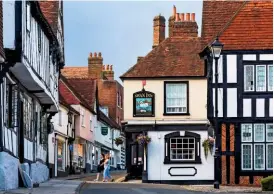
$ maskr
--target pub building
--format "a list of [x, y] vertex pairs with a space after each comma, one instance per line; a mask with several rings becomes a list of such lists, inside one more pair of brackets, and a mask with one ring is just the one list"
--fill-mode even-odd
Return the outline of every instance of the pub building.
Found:
[[[126, 135], [126, 167], [130, 178], [142, 178], [142, 182], [153, 183], [186, 184], [210, 184], [214, 182], [214, 158], [210, 152], [205, 152], [206, 148], [202, 146], [204, 142], [208, 142], [210, 124], [207, 119], [207, 89], [206, 68], [203, 61], [199, 56], [201, 42], [198, 36], [198, 27], [196, 22], [194, 13], [176, 13], [176, 7], [173, 7], [173, 15], [169, 19], [169, 37], [165, 39], [165, 18], [160, 15], [155, 17], [153, 21], [154, 34], [153, 41], [153, 49], [144, 57], [139, 57], [136, 64], [120, 77], [124, 85], [124, 101], [126, 105], [124, 111], [123, 129]], [[141, 145], [136, 142], [136, 137], [141, 134], [151, 137], [151, 141], [147, 144], [146, 149]]]

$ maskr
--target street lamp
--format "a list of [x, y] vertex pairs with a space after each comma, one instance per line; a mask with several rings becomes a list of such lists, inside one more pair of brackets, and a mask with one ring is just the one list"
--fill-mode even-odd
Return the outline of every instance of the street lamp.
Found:
[[215, 61], [215, 141], [216, 141], [214, 158], [215, 168], [215, 176], [214, 187], [215, 189], [219, 189], [220, 171], [220, 137], [221, 137], [219, 132], [218, 121], [218, 61], [220, 57], [222, 49], [223, 49], [223, 44], [219, 41], [218, 37], [218, 35], [213, 43], [212, 42], [211, 49], [212, 55]]

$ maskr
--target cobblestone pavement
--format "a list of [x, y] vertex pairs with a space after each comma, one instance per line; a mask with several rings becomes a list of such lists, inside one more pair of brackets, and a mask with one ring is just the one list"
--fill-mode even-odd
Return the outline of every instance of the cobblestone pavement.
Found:
[[[215, 193], [212, 191], [206, 191], [208, 190], [200, 191], [191, 191], [186, 189], [182, 186], [176, 185], [145, 184], [138, 184], [138, 182], [134, 181], [134, 183], [118, 183], [120, 184], [114, 183], [84, 183], [80, 190], [80, 194], [194, 194]], [[235, 191], [230, 190], [231, 192], [229, 193], [235, 193], [239, 194], [244, 193], [246, 194], [250, 192], [245, 192], [245, 190], [233, 190]], [[220, 189], [219, 192], [222, 193], [227, 193], [229, 190]], [[249, 191], [252, 193], [254, 192]]]

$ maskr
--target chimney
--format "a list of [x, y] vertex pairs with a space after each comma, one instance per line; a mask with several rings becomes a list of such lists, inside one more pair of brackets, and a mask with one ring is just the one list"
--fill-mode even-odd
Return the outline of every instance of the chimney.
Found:
[[106, 80], [114, 80], [114, 75], [113, 66], [108, 64], [107, 65], [103, 65], [103, 79]]
[[102, 56], [100, 52], [99, 51], [98, 56], [96, 52], [93, 54], [91, 52], [88, 58], [88, 76], [95, 79], [100, 79], [103, 77], [101, 76], [102, 72], [103, 60]]
[[137, 63], [142, 59], [145, 57], [138, 56], [137, 59]]
[[[175, 13], [173, 9], [173, 15], [169, 20], [169, 36], [172, 37], [188, 38], [191, 37], [198, 37], [198, 26], [195, 20], [195, 13]], [[174, 17], [174, 13], [175, 15], [175, 20]]]
[[153, 44], [152, 48], [154, 48], [160, 44], [165, 38], [165, 18], [163, 16], [159, 15], [155, 17], [154, 16], [153, 23]]

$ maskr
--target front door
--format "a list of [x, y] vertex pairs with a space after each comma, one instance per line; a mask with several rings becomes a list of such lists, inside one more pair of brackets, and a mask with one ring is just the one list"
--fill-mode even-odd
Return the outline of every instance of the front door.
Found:
[[131, 154], [131, 173], [132, 177], [138, 178], [136, 177], [142, 177], [143, 163], [143, 156], [144, 150], [143, 146], [140, 145], [136, 143], [132, 143], [130, 146]]

